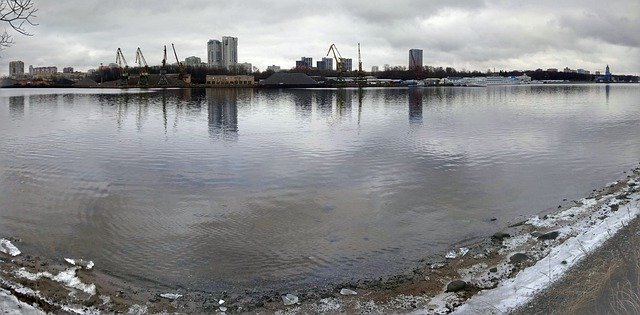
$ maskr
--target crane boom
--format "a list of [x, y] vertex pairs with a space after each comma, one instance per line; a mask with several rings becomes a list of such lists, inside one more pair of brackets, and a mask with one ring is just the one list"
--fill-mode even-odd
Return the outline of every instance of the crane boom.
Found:
[[129, 76], [128, 71], [128, 66], [125, 58], [120, 48], [117, 48], [116, 57], [116, 62], [119, 66], [121, 74], [122, 83], [127, 85]]
[[186, 76], [185, 75], [184, 67], [178, 58], [178, 53], [176, 53], [176, 47], [171, 42], [171, 48], [173, 48], [173, 55], [176, 56], [176, 61], [178, 64], [178, 70], [181, 72], [178, 74], [178, 78], [183, 81], [184, 81]]
[[141, 85], [147, 85], [148, 83], [149, 74], [148, 67], [147, 63], [142, 53], [140, 48], [138, 47], [136, 51], [136, 58], [135, 62], [137, 63], [140, 70], [140, 74], [139, 83]]
[[138, 46], [136, 53], [136, 59], [135, 61], [138, 65], [141, 68], [144, 63], [144, 67], [148, 67], [147, 63], [142, 53], [140, 48]]
[[358, 67], [360, 75], [362, 74], [362, 65], [361, 56], [360, 47], [360, 43], [358, 43]]
[[340, 79], [342, 78], [343, 64], [343, 59], [337, 48], [335, 44], [331, 44], [327, 53], [327, 56], [330, 56], [330, 54], [333, 54], [333, 57], [336, 62], [336, 70], [338, 71]]

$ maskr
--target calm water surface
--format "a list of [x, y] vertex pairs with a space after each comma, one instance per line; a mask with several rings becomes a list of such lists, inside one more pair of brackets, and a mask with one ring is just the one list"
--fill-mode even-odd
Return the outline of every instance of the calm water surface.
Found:
[[0, 89], [0, 236], [22, 238], [21, 246], [29, 253], [55, 258], [82, 257], [95, 260], [97, 268], [126, 279], [196, 289], [263, 287], [297, 287], [405, 272], [416, 265], [420, 258], [441, 255], [453, 246], [491, 234], [510, 222], [556, 206], [565, 198], [582, 198], [592, 190], [618, 178], [640, 161], [640, 85], [564, 85], [552, 86], [338, 90], [171, 90], [159, 91]]

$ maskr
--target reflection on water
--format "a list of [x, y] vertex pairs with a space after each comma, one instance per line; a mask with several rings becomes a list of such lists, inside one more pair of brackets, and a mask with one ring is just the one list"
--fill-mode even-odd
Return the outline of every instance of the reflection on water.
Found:
[[423, 256], [440, 256], [461, 241], [486, 236], [514, 221], [554, 206], [563, 199], [579, 198], [637, 164], [640, 153], [640, 87], [614, 84], [467, 88], [257, 90], [249, 89], [127, 90], [0, 90], [0, 213], [0, 236], [19, 237], [26, 252], [53, 257], [83, 257], [93, 259], [100, 269], [131, 281], [140, 281], [190, 289], [297, 288], [314, 283], [339, 282], [350, 277], [376, 277], [410, 270]]
[[11, 113], [13, 117], [21, 117], [24, 115], [25, 101], [25, 96], [12, 96], [10, 97], [9, 98], [9, 108]]
[[422, 123], [422, 113], [423, 101], [422, 99], [423, 95], [422, 90], [416, 89], [409, 89], [409, 121], [412, 123]]
[[239, 90], [235, 89], [206, 89], [206, 96], [208, 108], [208, 114], [209, 130], [210, 134], [213, 139], [221, 138], [226, 140], [237, 139], [238, 125], [238, 117], [237, 104], [239, 97]]

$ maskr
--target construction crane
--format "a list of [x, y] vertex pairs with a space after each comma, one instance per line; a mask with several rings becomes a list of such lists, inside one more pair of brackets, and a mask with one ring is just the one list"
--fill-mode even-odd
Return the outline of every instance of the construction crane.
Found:
[[183, 65], [179, 60], [173, 43], [172, 42], [172, 47], [179, 69], [179, 79], [187, 83], [190, 83], [190, 75], [187, 75], [185, 71], [185, 69]]
[[336, 62], [336, 69], [338, 73], [339, 77], [338, 80], [343, 82], [342, 73], [344, 67], [343, 64], [343, 59], [338, 50], [335, 44], [331, 44], [327, 53], [327, 56], [330, 56], [330, 54], [333, 54], [333, 57]]
[[166, 75], [167, 72], [166, 67], [167, 56], [166, 45], [164, 45], [163, 57], [162, 62], [162, 66], [160, 72], [160, 77], [158, 83], [158, 85], [168, 85], [168, 81]]
[[360, 47], [360, 43], [358, 43], [358, 82], [360, 86], [364, 84], [364, 74], [362, 68], [361, 52]]
[[127, 85], [129, 75], [128, 70], [128, 66], [126, 61], [120, 48], [118, 48], [116, 54], [116, 62], [119, 66], [121, 74], [122, 83]]
[[362, 63], [361, 58], [360, 43], [358, 43], [358, 70], [360, 75], [362, 75]]
[[147, 63], [142, 53], [140, 48], [138, 46], [136, 53], [136, 58], [135, 62], [137, 63], [140, 70], [140, 75], [139, 84], [142, 85], [148, 85], [149, 74], [148, 67]]

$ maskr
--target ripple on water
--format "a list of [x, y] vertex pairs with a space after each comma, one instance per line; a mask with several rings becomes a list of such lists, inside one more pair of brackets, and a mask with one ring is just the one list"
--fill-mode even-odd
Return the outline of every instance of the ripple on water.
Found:
[[[371, 277], [410, 270], [421, 257], [442, 254], [459, 241], [479, 237], [514, 218], [555, 206], [562, 198], [576, 198], [619, 177], [615, 175], [637, 163], [640, 127], [639, 87], [613, 85], [607, 95], [598, 85], [584, 86], [549, 86], [487, 89], [403, 89], [280, 91], [245, 90], [169, 91], [145, 94], [105, 94], [99, 90], [41, 95], [26, 89], [23, 104], [0, 91], [0, 118], [0, 230], [23, 239], [42, 255], [88, 257], [100, 267], [126, 278], [188, 288], [244, 287], [271, 288], [279, 285], [294, 288], [352, 278]], [[500, 217], [500, 222], [487, 223], [486, 217]]]

